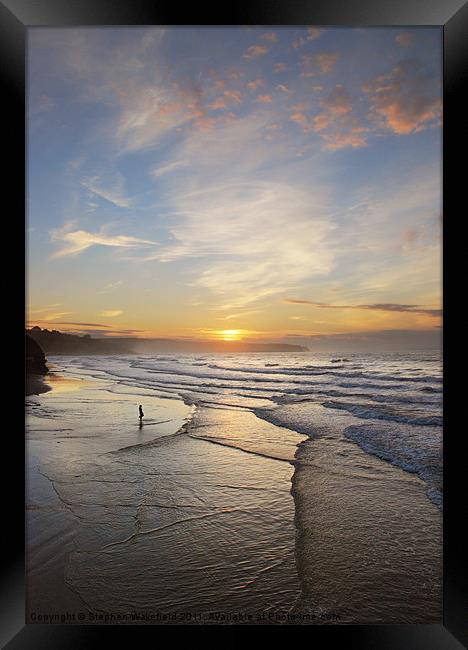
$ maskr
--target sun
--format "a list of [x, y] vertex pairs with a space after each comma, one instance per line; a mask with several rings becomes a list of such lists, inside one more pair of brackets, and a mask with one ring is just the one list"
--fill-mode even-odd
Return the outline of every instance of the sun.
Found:
[[221, 330], [219, 333], [219, 337], [221, 340], [228, 341], [237, 341], [241, 339], [241, 330], [235, 329], [231, 329], [227, 330]]

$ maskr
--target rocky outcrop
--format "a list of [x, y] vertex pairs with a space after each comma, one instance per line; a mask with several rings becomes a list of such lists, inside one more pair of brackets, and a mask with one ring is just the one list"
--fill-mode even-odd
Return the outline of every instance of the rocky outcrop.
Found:
[[46, 364], [46, 360], [45, 355], [42, 349], [36, 341], [27, 334], [25, 336], [25, 364], [26, 374], [33, 374], [44, 375], [48, 373], [48, 368]]

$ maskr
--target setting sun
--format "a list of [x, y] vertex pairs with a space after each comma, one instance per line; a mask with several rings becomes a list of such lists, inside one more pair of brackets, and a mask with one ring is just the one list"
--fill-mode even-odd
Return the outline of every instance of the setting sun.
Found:
[[219, 333], [219, 338], [220, 338], [225, 341], [236, 341], [241, 340], [241, 330], [235, 329], [231, 329], [227, 330], [221, 330]]

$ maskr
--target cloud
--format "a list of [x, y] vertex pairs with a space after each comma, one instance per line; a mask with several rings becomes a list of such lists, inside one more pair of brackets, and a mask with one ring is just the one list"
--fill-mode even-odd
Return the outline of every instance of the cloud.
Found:
[[113, 318], [123, 314], [123, 311], [121, 310], [103, 310], [100, 314], [101, 316], [106, 317]]
[[308, 70], [307, 74], [313, 76], [316, 74], [327, 74], [331, 72], [339, 59], [339, 53], [329, 53], [323, 52], [312, 55], [305, 55], [301, 57], [302, 66]]
[[266, 54], [269, 50], [266, 46], [260, 45], [253, 45], [248, 48], [246, 53], [242, 56], [247, 60], [251, 60], [260, 56], [262, 56]]
[[227, 108], [227, 105], [225, 101], [222, 97], [219, 97], [209, 104], [208, 107], [211, 110], [222, 110]]
[[169, 163], [165, 165], [161, 165], [152, 169], [150, 173], [153, 177], [157, 178], [161, 176], [172, 172], [178, 169], [185, 167], [189, 164], [185, 159], [181, 161], [176, 161]]
[[380, 303], [370, 304], [348, 305], [336, 305], [302, 299], [286, 298], [283, 302], [290, 304], [310, 305], [315, 307], [327, 309], [337, 309], [370, 310], [375, 311], [398, 312], [427, 315], [434, 317], [440, 317], [442, 314], [442, 309], [437, 309], [427, 308], [417, 305], [393, 303]]
[[354, 352], [359, 351], [377, 351], [384, 350], [400, 352], [404, 350], [425, 350], [429, 348], [440, 349], [442, 342], [440, 331], [421, 329], [415, 330], [389, 329], [385, 330], [348, 332], [344, 333], [335, 333], [304, 335], [292, 335], [285, 337], [290, 342], [311, 346], [313, 350], [327, 350], [333, 353], [340, 351]]
[[281, 72], [285, 70], [287, 66], [283, 63], [278, 63], [274, 64], [274, 72], [277, 73]]
[[[145, 257], [148, 262], [177, 263], [177, 268], [188, 269], [187, 280], [193, 286], [206, 291], [213, 306], [230, 314], [298, 286], [307, 278], [328, 275], [336, 262], [330, 237], [334, 230], [334, 222], [329, 216], [329, 189], [323, 182], [315, 184], [309, 178], [305, 186], [299, 183], [294, 173], [277, 158], [273, 166], [275, 144], [265, 144], [265, 128], [271, 124], [271, 117], [261, 112], [205, 134], [194, 132], [173, 151], [175, 159], [197, 160], [197, 164], [186, 178], [174, 176], [168, 189], [173, 215], [166, 243]], [[190, 264], [184, 264], [181, 260], [190, 260]]]
[[320, 36], [324, 31], [324, 30], [319, 28], [313, 27], [309, 27], [307, 30], [307, 40], [314, 40]]
[[293, 92], [284, 84], [278, 84], [276, 87], [277, 89], [281, 91], [289, 94]]
[[143, 247], [156, 244], [155, 242], [124, 235], [106, 235], [102, 230], [97, 233], [93, 233], [83, 230], [72, 230], [73, 224], [66, 224], [62, 228], [50, 230], [51, 242], [62, 244], [61, 248], [51, 255], [50, 259], [53, 259], [78, 254], [94, 245], [122, 248], [134, 248]]
[[259, 103], [265, 104], [273, 102], [272, 101], [272, 97], [269, 95], [259, 95], [258, 97], [257, 95], [256, 101]]
[[42, 94], [37, 101], [35, 105], [36, 112], [47, 112], [51, 111], [55, 107], [55, 103], [52, 98], [45, 94]]
[[367, 129], [359, 127], [347, 133], [340, 133], [334, 136], [325, 136], [326, 141], [322, 148], [326, 151], [334, 151], [348, 147], [355, 148], [361, 148], [367, 146], [367, 139], [365, 135]]
[[225, 92], [224, 90], [224, 95], [229, 99], [233, 100], [236, 103], [240, 103], [242, 98], [242, 94], [240, 91], [236, 90], [226, 90]]
[[123, 195], [124, 181], [122, 175], [117, 172], [113, 174], [107, 174], [104, 178], [98, 175], [91, 177], [83, 178], [80, 184], [93, 194], [102, 198], [116, 206], [122, 208], [128, 208], [131, 204], [131, 200]]
[[227, 75], [229, 79], [236, 81], [241, 79], [244, 73], [240, 70], [235, 69], [232, 68], [228, 71]]
[[176, 206], [186, 216], [171, 232], [175, 243], [160, 253], [165, 260], [193, 257], [196, 263], [191, 268], [192, 284], [209, 290], [215, 298], [219, 308], [232, 310], [280, 293], [308, 278], [328, 274], [333, 266], [333, 255], [327, 239], [334, 226], [323, 215], [323, 198], [278, 182], [257, 182], [245, 180], [239, 184], [211, 185], [193, 195], [180, 196]]
[[75, 100], [79, 102], [93, 102], [106, 108], [106, 120], [99, 130], [99, 134], [120, 153], [133, 152], [153, 147], [164, 135], [174, 129], [197, 119], [201, 103], [199, 89], [195, 84], [178, 84], [164, 64], [161, 48], [167, 30], [161, 27], [136, 28], [131, 35], [127, 29], [126, 37], [119, 39], [115, 45], [102, 30], [79, 29], [73, 30], [46, 30], [41, 34], [35, 34], [35, 48], [44, 51], [49, 58], [60, 59], [60, 66], [54, 67], [65, 83], [73, 86]]
[[389, 73], [381, 75], [363, 86], [364, 92], [368, 94], [371, 105], [370, 117], [379, 125], [399, 135], [403, 135], [421, 131], [430, 126], [434, 126], [440, 123], [442, 106], [440, 88], [433, 75], [425, 71], [421, 64], [414, 60], [406, 60], [394, 67]]
[[410, 32], [400, 32], [395, 38], [395, 42], [399, 45], [404, 46], [408, 46], [412, 44], [413, 40], [413, 34]]
[[254, 91], [258, 89], [260, 87], [264, 85], [265, 81], [262, 79], [258, 78], [247, 83], [246, 85], [249, 89]]
[[115, 281], [117, 282], [110, 283], [104, 286], [102, 290], [97, 293], [101, 293], [100, 294], [109, 292], [118, 287], [123, 285], [123, 281]]
[[297, 37], [292, 43], [292, 47], [295, 49], [297, 49], [301, 47], [305, 44], [306, 40], [302, 37]]
[[200, 98], [196, 93], [181, 89], [174, 85], [163, 86], [162, 82], [153, 85], [147, 84], [140, 85], [133, 83], [133, 87], [126, 97], [122, 101], [122, 106], [116, 127], [115, 134], [122, 151], [130, 152], [152, 147], [163, 135], [184, 124], [203, 116], [204, 111], [200, 106]]
[[[93, 323], [74, 322], [66, 321], [60, 321], [53, 324], [58, 325], [74, 325], [92, 327], [106, 328], [110, 328], [111, 326], [110, 325]], [[36, 322], [40, 322], [42, 321], [38, 321]]]
[[271, 42], [277, 42], [278, 38], [278, 37], [276, 32], [268, 32], [263, 34], [259, 37], [262, 39]]
[[290, 120], [296, 122], [302, 129], [304, 133], [314, 132], [319, 134], [324, 142], [322, 149], [330, 151], [334, 151], [347, 147], [358, 148], [366, 146], [367, 142], [366, 135], [369, 129], [361, 124], [357, 116], [353, 114], [353, 104], [352, 99], [347, 90], [339, 83], [332, 90], [327, 97], [320, 99], [321, 112], [314, 115], [308, 114], [304, 112], [307, 107], [303, 104], [292, 107], [293, 111], [290, 116]]
[[[42, 319], [37, 319], [37, 322], [45, 322], [54, 321], [57, 319], [73, 313], [72, 311], [63, 311], [61, 312], [55, 312], [45, 313]], [[39, 310], [35, 312], [30, 312], [33, 313], [43, 313], [47, 310]]]

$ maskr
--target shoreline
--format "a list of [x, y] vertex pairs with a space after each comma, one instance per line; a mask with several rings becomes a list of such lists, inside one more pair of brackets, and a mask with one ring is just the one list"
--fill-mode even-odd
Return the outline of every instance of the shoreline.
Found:
[[[167, 425], [133, 427], [125, 434], [128, 444], [122, 445], [115, 433], [110, 447], [93, 437], [91, 449], [81, 446], [73, 453], [76, 438], [89, 438], [87, 425], [75, 415], [57, 418], [55, 404], [69, 413], [69, 403], [76, 409], [80, 399], [94, 411], [104, 397], [102, 389], [82, 387], [81, 392], [47, 394], [46, 416], [29, 428], [28, 459], [31, 468], [28, 472], [28, 537], [31, 541], [28, 551], [28, 622], [35, 622], [36, 613], [47, 609], [58, 615], [68, 606], [71, 611], [122, 613], [203, 611], [207, 617], [213, 612], [249, 610], [253, 616], [272, 607], [285, 614], [299, 594], [294, 555], [294, 504], [290, 492], [291, 465], [271, 458], [262, 457], [179, 433], [188, 425], [173, 419], [170, 432]], [[195, 411], [183, 405], [184, 412], [192, 418]], [[48, 557], [46, 570], [41, 568], [41, 557]], [[209, 624], [220, 623], [219, 617], [202, 621]], [[147, 396], [145, 412], [154, 412]], [[166, 408], [183, 408], [172, 400]], [[103, 623], [87, 616], [84, 623]], [[160, 409], [168, 400], [156, 399]], [[200, 624], [196, 616], [189, 623]]]
[[296, 552], [302, 594], [297, 606], [300, 610], [310, 611], [325, 618], [324, 622], [334, 623], [336, 613], [340, 617], [339, 624], [441, 624], [442, 617], [442, 512], [427, 496], [425, 482], [417, 476], [364, 451], [353, 442], [335, 437], [307, 439], [298, 445], [291, 491], [295, 502]]
[[[167, 398], [113, 379], [78, 377], [66, 373], [52, 376], [48, 394], [32, 406], [28, 441], [29, 483], [39, 485], [42, 499], [33, 488], [28, 515], [34, 558], [50, 557], [45, 579], [34, 571], [28, 579], [35, 591], [28, 604], [28, 616], [46, 606], [59, 613], [67, 602], [73, 608], [78, 597], [88, 612], [253, 611], [276, 611], [310, 623], [441, 623], [441, 512], [427, 499], [424, 480], [362, 450], [357, 443], [334, 431], [329, 410], [317, 405], [313, 419], [318, 435], [312, 436], [261, 417], [250, 408], [239, 408], [224, 399], [215, 408]], [[144, 403], [145, 421], [138, 428], [136, 404]], [[194, 618], [190, 623], [228, 623], [234, 621], [201, 621]], [[53, 591], [46, 586], [49, 575], [54, 584]], [[350, 417], [340, 412], [335, 417], [344, 421]]]

